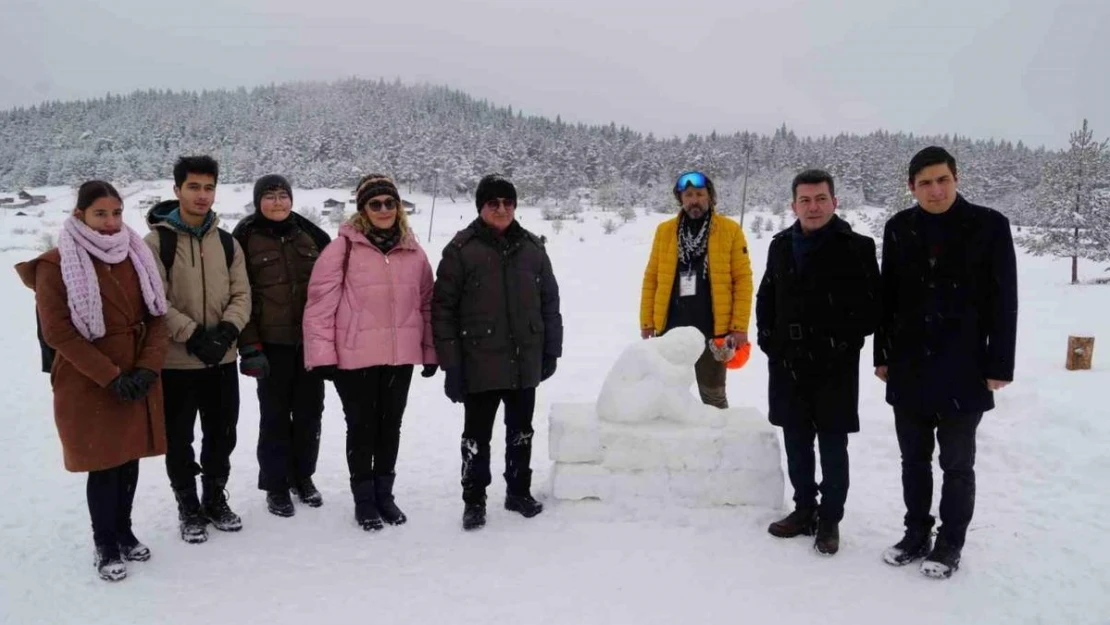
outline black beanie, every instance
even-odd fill
[[[261,176],[255,183],[253,193],[253,201],[256,212],[260,210],[261,196],[268,192],[276,190],[285,190],[292,201],[293,195],[291,187],[287,179],[282,176],[275,174]]]
[[[477,186],[476,195],[476,203],[479,213],[488,200],[499,198],[504,198],[512,200],[515,204],[517,200],[517,193],[515,187],[510,181],[499,174],[491,174],[482,178]]]
[[[391,179],[383,175],[375,175],[373,174],[362,177],[356,190],[356,211],[362,211],[365,205],[371,198],[382,195],[390,195],[400,204],[400,197],[396,186]]]

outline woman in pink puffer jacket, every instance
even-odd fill
[[[362,178],[356,190],[358,213],[339,228],[339,236],[323,250],[312,271],[303,323],[306,367],[333,381],[341,400],[347,425],[346,448],[356,519],[364,530],[381,530],[384,521],[397,526],[407,519],[394,502],[393,489],[402,418],[415,364],[423,364],[422,377],[432,377],[438,369],[431,328],[431,303],[434,280],[430,263],[408,226],[396,186],[388,177],[372,174]]]

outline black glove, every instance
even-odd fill
[[[227,352],[230,344],[225,344],[218,334],[218,329],[208,331],[198,325],[197,328],[186,343],[186,350],[207,365],[212,366],[220,364]]]
[[[149,369],[143,368],[138,368],[129,373],[137,386],[138,394],[133,398],[137,400],[145,397],[150,391],[158,377],[158,373]]]
[[[338,369],[337,365],[325,365],[313,368],[311,372],[315,373],[325,380],[333,381],[334,382],[338,373]]]
[[[132,401],[137,392],[136,383],[128,371],[120,374],[109,383],[112,390],[121,401]]]
[[[541,367],[541,381],[545,381],[555,373],[557,366],[557,357],[544,355]]]
[[[111,382],[110,386],[117,396],[123,401],[132,401],[140,399],[146,396],[157,377],[156,373],[148,369],[138,369],[133,371],[122,373]]]
[[[268,376],[270,371],[270,365],[267,358],[260,345],[253,344],[240,347],[239,353],[241,358],[240,363],[240,372],[244,375],[256,378],[264,378]]]
[[[225,347],[225,352],[233,345],[239,335],[239,329],[232,323],[225,321],[221,321],[217,325],[213,332],[215,336]]]
[[[438,370],[438,365],[424,365],[420,375],[425,378],[429,378],[433,377]]]
[[[461,368],[457,367],[445,369],[445,383],[444,387],[446,396],[454,403],[462,403],[465,398],[465,382]]]

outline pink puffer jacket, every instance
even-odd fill
[[[431,305],[434,279],[428,257],[410,233],[385,255],[362,234],[346,222],[339,228],[339,236],[323,250],[312,271],[303,321],[306,369],[334,364],[346,370],[379,365],[437,364],[431,328]]]

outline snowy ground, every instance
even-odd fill
[[[1110,456],[1105,451],[1110,431],[1104,399],[1109,378],[1105,348],[1096,349],[1094,371],[1070,373],[1063,368],[1067,335],[1088,333],[1110,341],[1110,286],[1069,286],[1067,261],[1019,257],[1021,302],[1016,383],[998,396],[998,408],[984,419],[979,436],[977,508],[959,574],[947,583],[924,579],[913,566],[895,570],[880,562],[881,551],[900,537],[902,512],[898,452],[890,411],[864,357],[861,396],[862,433],[851,437],[852,482],[839,556],[826,560],[814,554],[807,539],[776,541],[764,529],[781,511],[755,508],[681,509],[551,501],[547,496],[547,410],[552,401],[594,401],[610,365],[627,343],[638,340],[637,313],[641,274],[660,215],[641,216],[609,236],[601,233],[607,215],[591,214],[555,235],[536,209],[522,208],[518,216],[526,226],[547,236],[561,290],[567,341],[557,375],[538,391],[534,469],[545,513],[530,521],[500,509],[502,487],[494,481],[488,528],[472,535],[461,532],[458,447],[462,409],[443,398],[441,378],[415,378],[403,431],[397,482],[398,499],[411,523],[370,536],[355,526],[344,458],[344,426],[338,399],[329,386],[317,483],[327,501],[320,510],[299,506],[292,520],[270,516],[255,485],[258,412],[253,381],[243,377],[238,449],[232,458],[231,503],[245,520],[239,535],[215,532],[204,546],[186,545],[177,538],[176,512],[160,458],[143,461],[134,515],[136,532],[155,552],[151,562],[130,564],[128,580],[113,586],[97,579],[91,565],[91,537],[82,475],[65,473],[51,414],[47,376],[39,372],[32,296],[11,270],[0,272],[0,295],[11,303],[0,347],[7,412],[0,442],[0,560],[0,623],[321,623],[361,621],[398,623],[783,623],[1110,623]],[[8,267],[32,256],[43,232],[54,234],[73,200],[72,190],[34,190],[51,198],[38,218],[0,209],[0,257]],[[450,235],[476,215],[472,202],[437,201],[434,234],[428,243],[429,197],[414,197],[421,212],[411,218],[434,263]],[[729,374],[730,403],[765,409],[766,361],[756,350],[748,367]],[[145,232],[138,202],[148,194],[172,196],[165,181],[127,187],[127,221]],[[249,185],[221,187],[216,210],[238,213],[250,199]],[[296,191],[295,206],[318,206],[329,197],[347,200],[347,190]],[[769,238],[749,236],[758,284]],[[1084,264],[1084,277],[1099,275],[1102,268]]]

